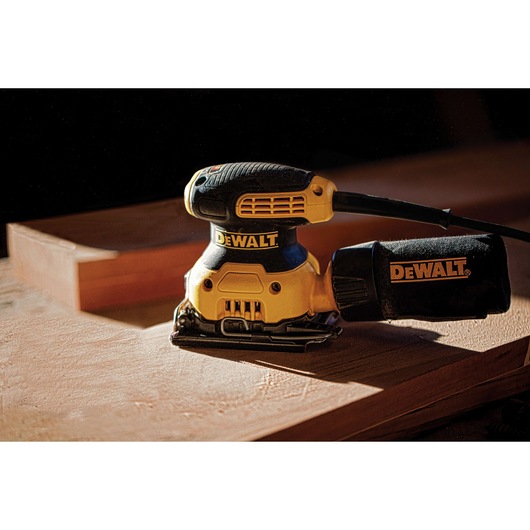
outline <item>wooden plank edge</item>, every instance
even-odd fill
[[[184,295],[184,275],[205,249],[201,244],[183,244],[182,248],[175,246],[157,249],[123,252],[116,259],[107,261],[90,261],[77,263],[79,299],[79,309],[86,311],[94,311],[138,303],[159,301],[169,298],[182,299]]]
[[[521,368],[471,387],[441,400],[366,430],[346,439],[350,441],[385,441],[410,439],[414,436],[429,429],[441,426],[465,413],[484,405],[519,394],[530,389],[530,366],[527,365]]]
[[[17,223],[9,223],[7,227],[7,244],[12,273],[17,280],[34,287],[63,303],[76,309],[79,307],[73,245],[54,236],[41,233]]]
[[[365,398],[342,406],[333,410],[259,438],[259,441],[327,441],[346,440],[368,429],[444,399],[451,395],[465,390],[524,366],[529,346],[529,336],[465,358],[389,388]]]

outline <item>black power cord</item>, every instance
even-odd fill
[[[344,192],[336,191],[333,196],[333,211],[395,218],[438,225],[446,229],[453,225],[477,231],[484,231],[499,235],[524,241],[530,243],[530,233],[502,225],[453,215],[450,209],[439,209],[427,206],[391,199],[350,192]]]

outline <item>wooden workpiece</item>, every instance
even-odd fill
[[[181,214],[179,200],[13,225],[9,227],[10,257],[0,262],[0,440],[383,440],[408,438],[411,434],[474,407],[530,389],[530,245],[507,239],[513,305],[507,313],[480,320],[436,323],[409,321],[346,324],[340,338],[302,354],[222,349],[177,348],[169,343],[171,311],[179,300],[183,271],[194,262],[208,235],[208,225]],[[369,193],[452,209],[459,215],[473,216],[530,231],[530,143],[519,143],[426,155],[321,173],[335,181],[340,190]],[[331,222],[302,228],[299,239],[326,265],[334,249],[364,241],[463,233],[410,222],[337,214]],[[106,282],[111,289],[113,274],[121,286],[131,280],[148,283],[130,300],[134,305],[115,307],[100,301],[97,313],[77,310],[72,295],[82,282],[70,267],[84,260],[103,264],[122,259],[125,264],[97,277],[100,300],[113,297],[100,288]],[[156,275],[156,266],[168,272],[170,255],[174,255],[176,272]],[[136,270],[128,269],[133,251]],[[150,298],[140,293],[152,290],[158,294]],[[159,227],[152,239],[148,235],[153,226]],[[68,296],[60,293],[71,286]]]

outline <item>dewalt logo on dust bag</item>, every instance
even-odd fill
[[[390,262],[390,283],[424,282],[431,281],[465,279],[469,277],[472,272],[466,267],[467,263],[467,257],[460,257],[456,258],[451,258],[424,260],[396,262]]]

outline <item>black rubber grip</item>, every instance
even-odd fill
[[[237,162],[208,167],[201,171],[200,176],[206,178],[204,184],[206,188],[236,190],[240,192],[264,192],[293,191],[306,189],[314,174],[313,172],[285,165],[265,162]]]
[[[205,168],[199,172],[189,185],[189,204],[195,216],[201,219],[216,223],[222,226],[230,227],[235,230],[253,227],[257,230],[266,230],[266,226],[262,228],[256,226],[260,220],[242,219],[236,215],[236,206],[238,198],[242,195],[248,193],[257,193],[262,194],[266,197],[273,193],[280,192],[295,192],[305,190],[309,185],[314,176],[313,172],[284,165],[264,162],[240,162],[217,165]],[[306,223],[305,219],[286,218],[267,223],[270,229],[273,225],[286,226],[294,226]]]
[[[342,318],[347,321],[368,321],[372,320],[413,318],[421,320],[450,320],[470,318],[483,318],[488,314],[506,312],[510,304],[510,288],[505,247],[501,237],[494,235],[470,235],[387,242],[373,242],[338,250],[332,258],[332,281],[335,298]]]

